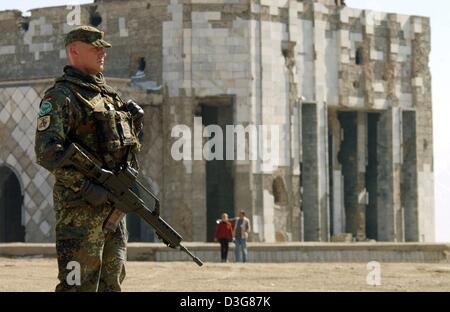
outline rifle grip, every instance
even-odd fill
[[[103,230],[107,232],[115,232],[120,222],[123,218],[125,215],[125,213],[124,213],[118,209],[113,209],[105,221],[103,226]]]

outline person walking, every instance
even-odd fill
[[[220,222],[218,219],[218,223],[216,229],[215,239],[220,243],[221,247],[221,261],[223,262],[227,262],[227,258],[229,246],[229,242],[232,241],[233,237],[232,225],[229,221],[227,213],[223,213]]]
[[[250,231],[250,224],[249,220],[245,215],[245,211],[240,211],[239,217],[235,222],[234,226],[235,248],[235,261],[240,263],[241,259],[241,251],[242,253],[242,262],[246,262],[248,253],[247,249],[247,245],[248,235]]]

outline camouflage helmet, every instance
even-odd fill
[[[80,26],[75,28],[68,33],[65,38],[65,46],[72,42],[79,41],[92,45],[96,47],[104,47],[108,48],[112,46],[111,44],[103,40],[104,32],[97,29],[97,28],[90,26]]]

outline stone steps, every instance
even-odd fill
[[[248,262],[274,263],[291,262],[368,262],[372,261],[387,262],[445,263],[450,261],[450,244],[389,243],[279,243],[275,244],[257,243],[248,243]],[[160,243],[128,243],[128,260],[133,261],[190,261],[190,257],[178,250],[171,249]],[[5,243],[0,245],[0,256],[7,257],[56,257],[55,244],[27,243]],[[188,242],[184,245],[204,262],[220,262],[220,251],[219,244],[213,243],[202,243]],[[230,244],[229,261],[234,261],[234,244]]]

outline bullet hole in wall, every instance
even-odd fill
[[[29,25],[30,17],[22,15],[17,21],[17,25],[18,29],[22,34],[28,31],[29,29]]]
[[[139,57],[137,63],[137,69],[136,73],[132,76],[132,79],[141,79],[145,77],[145,74],[146,62],[144,57]]]
[[[19,25],[19,30],[22,32],[27,32],[29,28],[29,23],[25,21],[23,23],[22,21]]]
[[[102,18],[99,13],[95,12],[90,14],[90,24],[95,27],[99,26],[102,22]]]
[[[146,62],[144,57],[140,57],[142,58],[139,58],[138,63],[138,70],[140,71],[144,71],[146,66]]]
[[[97,11],[97,7],[95,6],[96,7],[92,7],[90,11],[89,22],[92,26],[96,27],[101,24],[103,20],[101,15]]]
[[[335,4],[338,6],[346,6],[345,0],[335,0]]]
[[[358,48],[356,51],[355,56],[355,62],[357,65],[361,65],[363,64],[362,55],[362,48]]]
[[[283,179],[279,176],[273,180],[272,187],[272,191],[274,198],[274,203],[280,205],[286,205],[288,201],[287,199],[287,195],[286,188],[284,184]]]

